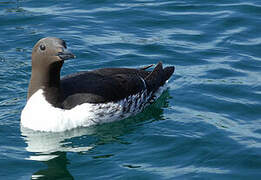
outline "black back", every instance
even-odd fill
[[[145,71],[146,68],[142,69],[116,68],[111,68],[99,69],[92,71],[82,72],[67,76],[61,79],[61,90],[65,99],[62,103],[62,107],[66,109],[70,109],[80,104],[88,102],[89,103],[100,103],[113,102],[118,101],[146,89],[149,91],[154,91],[164,84],[167,79],[171,76],[174,71],[174,67],[168,67],[162,70],[162,63],[160,62],[153,71]]]

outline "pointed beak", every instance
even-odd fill
[[[64,49],[64,51],[58,53],[57,56],[60,56],[58,57],[62,60],[66,60],[76,58],[76,56],[66,49]]]

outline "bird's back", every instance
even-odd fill
[[[163,70],[161,61],[154,69],[153,71],[146,71],[145,68],[140,69],[118,68],[107,68],[77,73],[69,76],[64,77],[61,81],[61,88],[64,96],[64,100],[62,104],[64,109],[70,109],[80,104],[87,103],[100,103],[115,102],[123,99],[131,95],[135,95],[142,91],[146,90],[149,92],[156,91],[159,87],[163,85],[167,79],[171,76],[174,71],[174,67],[167,67]]]

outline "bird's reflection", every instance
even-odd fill
[[[104,144],[115,142],[126,144],[130,143],[120,139],[122,135],[131,133],[137,126],[149,120],[158,120],[162,119],[163,110],[162,107],[167,106],[167,99],[169,96],[168,91],[165,91],[155,103],[145,109],[144,112],[137,115],[118,122],[110,123],[97,126],[90,127],[78,128],[68,131],[56,133],[40,132],[34,131],[21,127],[21,133],[27,144],[26,150],[30,153],[29,160],[33,160],[42,162],[47,165],[47,168],[39,170],[32,175],[32,179],[57,179],[61,178],[66,179],[73,179],[73,177],[67,169],[67,165],[70,163],[66,156],[67,152],[75,152],[82,153],[87,152],[92,149],[99,145]]]
[[[53,158],[47,161],[44,161],[44,162],[47,166],[47,168],[46,169],[42,169],[36,172],[32,175],[32,179],[60,179],[61,177],[64,179],[73,179],[73,177],[70,173],[67,168],[67,164],[69,164],[69,162],[66,156],[66,152],[57,152],[53,153],[50,153],[54,155]]]

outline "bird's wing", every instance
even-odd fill
[[[63,104],[64,108],[72,108],[78,104],[87,103],[103,103],[107,102],[116,101],[137,93],[141,91],[146,87],[143,77],[150,72],[139,72],[135,70],[120,68],[122,69],[101,69],[93,71],[89,71],[76,74],[66,77],[61,80],[61,88],[64,95],[64,99]]]
[[[92,71],[83,72],[71,75],[66,77],[61,80],[61,89],[64,95],[63,107],[66,109],[69,109],[79,104],[86,103],[101,103],[112,102],[118,101],[127,97],[131,95],[136,94],[146,89],[149,91],[153,91],[163,84],[169,77],[166,78],[166,74],[162,68],[162,64],[160,62],[153,71],[146,71],[142,69],[116,68],[111,68],[99,69]],[[168,73],[169,76],[173,73],[173,71]]]

